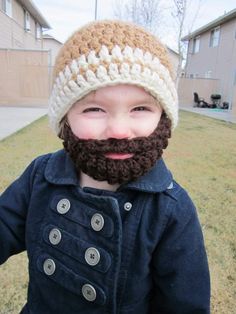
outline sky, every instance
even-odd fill
[[[85,24],[95,19],[95,4],[96,0],[32,0],[36,6],[50,25],[52,29],[44,32],[53,36],[60,41],[63,42],[70,36],[73,31]],[[186,28],[184,35],[208,23],[229,11],[236,8],[236,0],[188,0],[189,2],[189,7],[187,13],[188,28]],[[176,50],[176,33],[174,25],[171,18],[171,8],[170,4],[171,0],[163,0],[165,5],[164,16],[163,16],[160,24],[158,25],[159,29],[158,35],[165,44]],[[110,19],[114,18],[114,8],[118,0],[97,0],[97,19]],[[196,4],[200,1],[200,6],[198,11]],[[199,12],[196,19],[194,19],[195,12]],[[193,20],[195,21],[191,28],[190,26]],[[119,0],[122,4],[125,0]]]

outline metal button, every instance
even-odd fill
[[[172,181],[169,186],[168,185],[167,189],[173,189],[174,185]]]
[[[94,231],[98,231],[102,230],[102,229],[104,225],[104,219],[102,215],[98,213],[97,213],[93,215],[91,219],[91,225]]]
[[[94,287],[92,285],[88,284],[84,284],[82,287],[82,293],[84,297],[86,300],[91,302],[95,300],[96,298],[96,291]]]
[[[57,206],[57,209],[58,213],[63,214],[67,213],[69,211],[70,207],[70,201],[67,199],[62,199],[58,202]]]
[[[130,211],[132,207],[132,204],[130,202],[126,202],[124,205],[124,208],[126,211]]]
[[[98,264],[100,260],[100,255],[99,251],[95,248],[93,247],[88,248],[85,252],[85,259],[87,263],[91,266],[94,266]]]
[[[51,259],[47,259],[44,261],[43,268],[43,269],[45,273],[46,274],[50,276],[51,275],[55,272],[56,268],[55,262]]]
[[[62,238],[60,230],[56,228],[54,228],[50,231],[49,236],[49,240],[51,244],[56,245],[61,241],[61,236]]]

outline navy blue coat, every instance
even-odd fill
[[[159,160],[151,171],[136,181],[122,186],[115,192],[80,187],[73,163],[65,152],[62,150],[55,153],[42,156],[33,161],[24,172],[0,197],[0,264],[4,263],[11,255],[27,250],[29,261],[29,276],[28,301],[21,313],[44,314],[77,314],[81,313],[98,314],[159,314],[169,313],[178,314],[204,314],[209,312],[210,287],[208,266],[202,234],[195,208],[187,193],[174,181],[163,160]]]

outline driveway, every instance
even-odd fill
[[[213,118],[229,122],[234,123],[236,123],[236,115],[233,115],[230,111],[221,109],[198,108],[190,106],[180,106],[180,109],[183,110],[199,114],[207,116]]]
[[[20,107],[8,107],[0,106],[0,140],[1,140],[10,135],[18,131],[26,126],[30,124],[34,121],[47,114],[47,109],[45,108]]]

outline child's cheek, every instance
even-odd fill
[[[101,128],[99,127],[94,123],[89,122],[85,123],[81,121],[81,123],[77,125],[77,126],[74,133],[76,132],[76,136],[81,139],[100,139]]]

